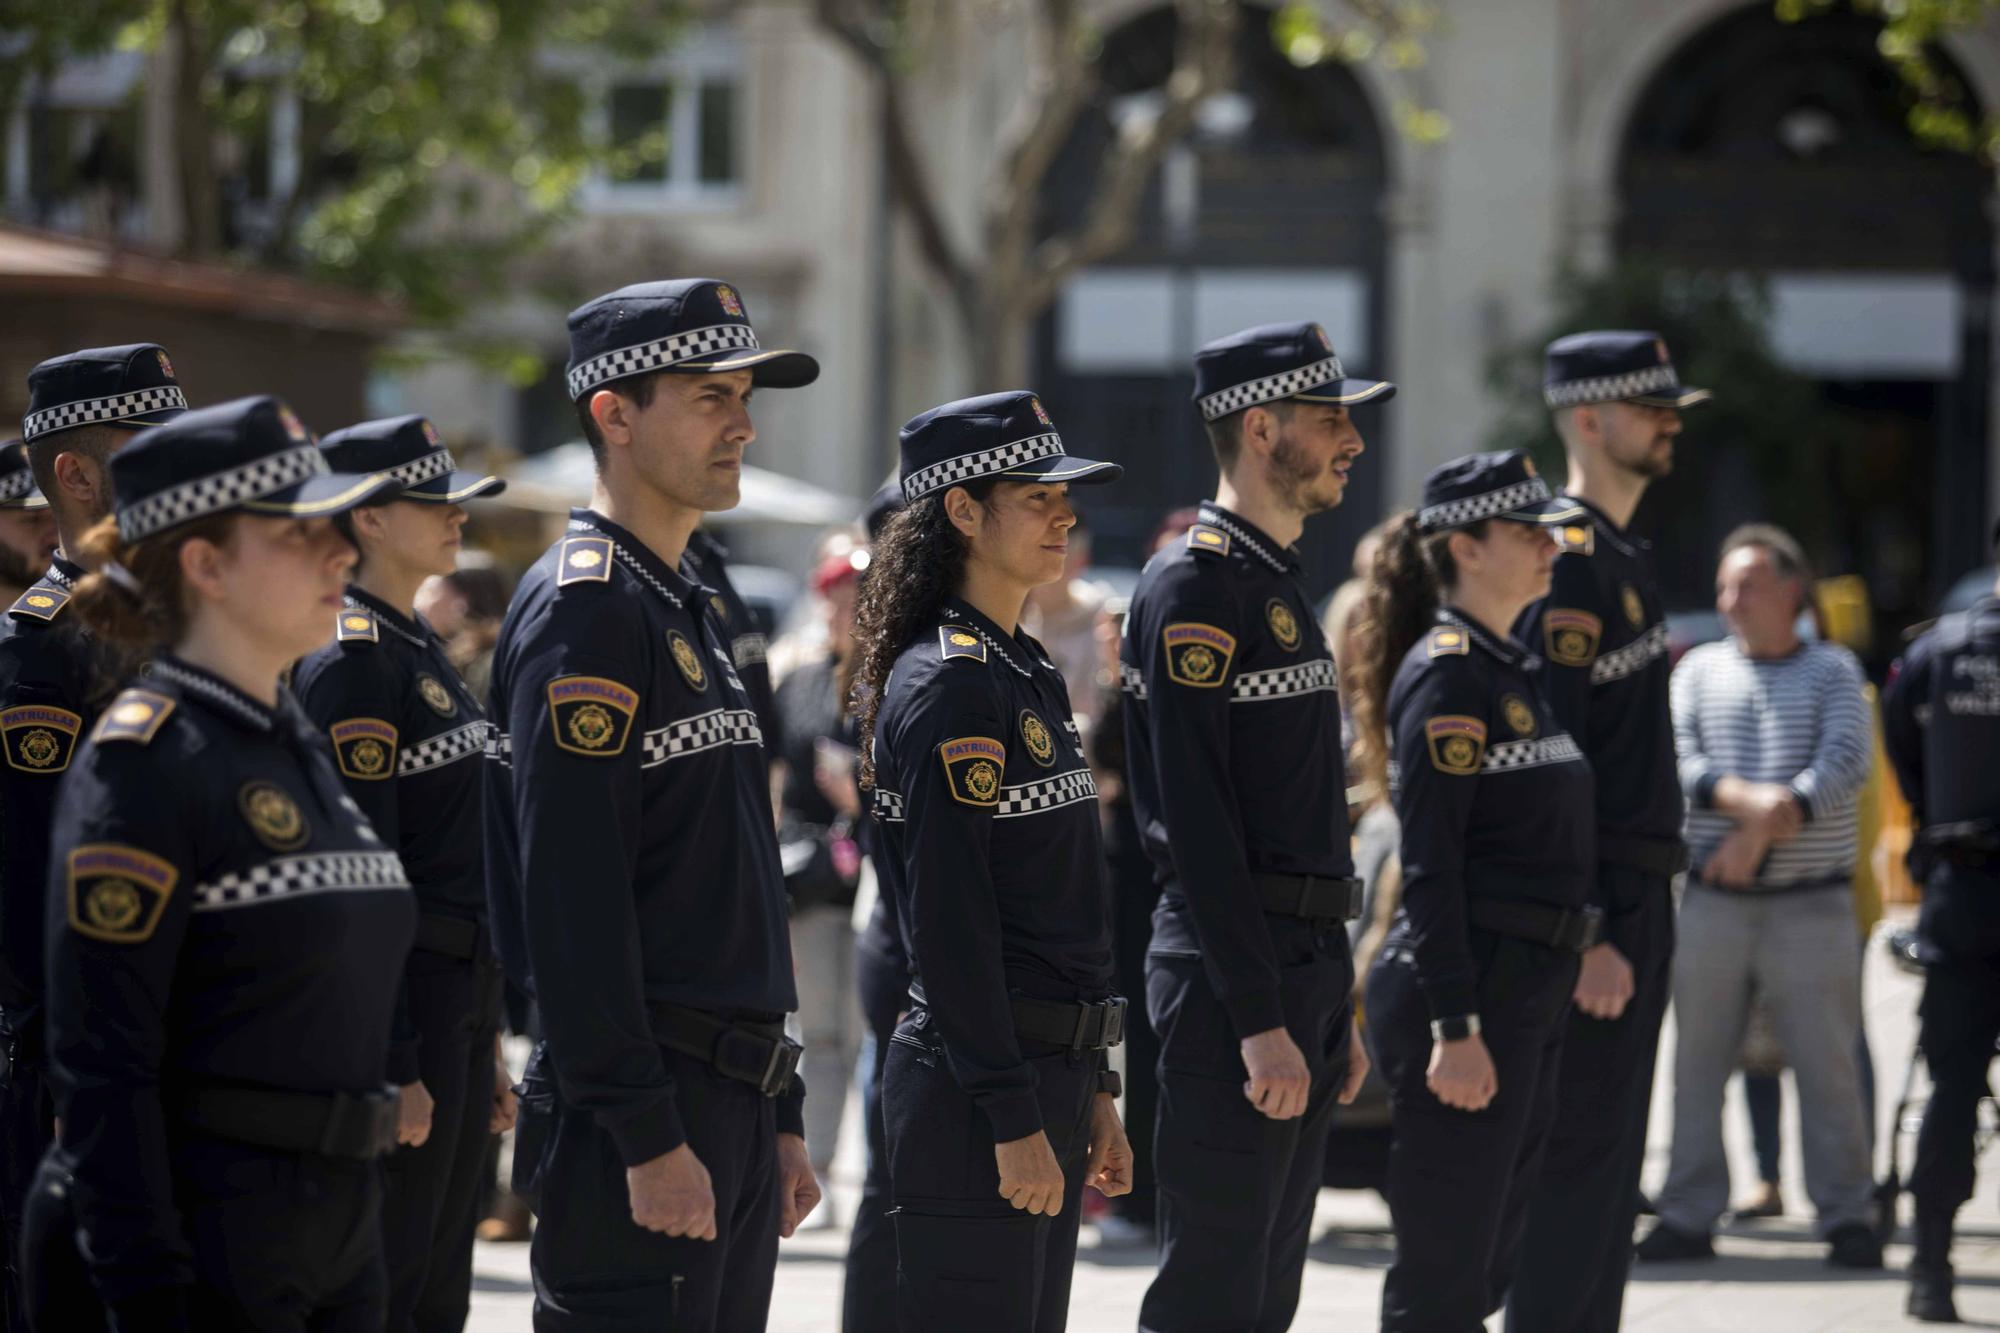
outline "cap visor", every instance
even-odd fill
[[[758,387],[783,388],[803,387],[812,383],[820,376],[820,366],[816,359],[806,354],[794,351],[773,349],[748,352],[705,363],[684,363],[666,368],[678,372],[716,371],[721,372],[748,370],[753,371],[753,384]]]
[[[383,474],[330,473],[322,475],[241,504],[240,509],[257,514],[299,517],[331,516],[350,511],[373,500],[391,498],[403,489],[401,481]]]
[[[1706,389],[1683,386],[1675,395],[1642,395],[1624,400],[1646,406],[1676,408],[1684,408],[1712,401],[1712,392]]]
[[[40,490],[31,490],[27,495],[15,500],[0,502],[0,508],[30,511],[46,510],[50,507],[49,502]]]
[[[1544,501],[1535,501],[1493,516],[1501,520],[1551,526],[1567,523],[1586,516],[1588,511],[1583,507],[1565,498],[1559,497]]]
[[[1346,405],[1356,405],[1371,401],[1385,401],[1395,395],[1398,386],[1390,382],[1355,379],[1342,379],[1317,388],[1311,392],[1292,395],[1295,400]]]
[[[465,471],[454,471],[406,489],[394,498],[413,501],[437,503],[459,503],[469,499],[497,494],[506,489],[506,481],[498,477]]]
[[[1123,474],[1122,465],[1061,455],[1056,455],[1031,462],[997,475],[1004,479],[1056,481],[1074,484],[1099,484],[1114,481]]]
[[[185,413],[189,409],[181,408],[166,408],[155,410],[142,417],[133,417],[100,423],[112,427],[137,431],[166,423]]]

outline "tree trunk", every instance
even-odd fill
[[[209,123],[203,95],[206,72],[206,52],[202,34],[190,10],[188,0],[176,0],[170,16],[177,52],[175,127],[181,171],[183,223],[181,230],[182,249],[194,255],[213,255],[222,248],[222,230]]]

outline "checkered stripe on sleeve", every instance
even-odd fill
[[[1250,702],[1338,689],[1334,662],[1329,658],[1320,658],[1280,668],[1240,673],[1233,682],[1231,703]]]
[[[405,748],[398,759],[398,777],[404,777],[449,765],[467,757],[484,753],[488,750],[490,723],[480,720],[425,740],[416,745]]]
[[[488,723],[489,728],[484,743],[484,757],[489,761],[497,763],[506,768],[511,768],[512,752],[511,735]]]
[[[111,423],[150,415],[160,410],[185,409],[189,406],[182,390],[176,386],[162,386],[73,403],[59,404],[27,416],[23,424],[24,440],[32,440],[42,435],[88,425]]]
[[[386,851],[352,851],[279,857],[244,871],[227,873],[196,887],[193,910],[199,912],[241,907],[283,898],[292,898],[328,892],[404,890],[410,888],[398,854]]]
[[[1129,664],[1121,662],[1119,666],[1120,689],[1137,701],[1144,702],[1149,698],[1145,677],[1141,670]]]
[[[1567,733],[1555,734],[1535,739],[1500,742],[1487,748],[1482,766],[1484,772],[1501,772],[1583,761],[1583,753]]]
[[[1422,509],[1417,516],[1419,529],[1428,532],[1463,526],[1499,514],[1511,512],[1526,504],[1549,500],[1553,495],[1544,479],[1535,477],[1496,490],[1473,496],[1456,499]]]
[[[901,794],[878,787],[874,789],[873,815],[880,822],[899,823],[904,822],[905,801]]]
[[[642,767],[654,767],[680,757],[731,744],[761,744],[762,738],[755,714],[749,710],[716,709],[649,731],[644,734]]]
[[[1199,400],[1199,406],[1205,420],[1214,421],[1238,411],[1269,402],[1285,399],[1319,386],[1346,378],[1338,357],[1330,357],[1321,361],[1220,390]]]
[[[117,520],[120,537],[130,544],[158,532],[278,491],[331,471],[320,449],[308,445],[271,455],[167,489],[118,511]]]
[[[1547,406],[1557,408],[1593,403],[1616,401],[1678,387],[1678,377],[1671,362],[1634,371],[1577,380],[1545,386],[1544,395]]]
[[[1668,630],[1662,621],[1654,625],[1630,644],[1599,656],[1591,665],[1591,682],[1593,686],[1609,683],[1637,673],[1654,660],[1666,656],[1669,650]]]
[[[768,662],[768,638],[760,632],[736,637],[731,645],[735,666],[739,669]]]
[[[659,340],[606,352],[576,367],[566,376],[570,396],[574,400],[608,382],[688,362],[713,360],[717,354],[759,350],[759,341],[747,324],[723,324],[679,333]]]
[[[383,470],[383,474],[400,480],[408,488],[447,475],[456,468],[455,460],[449,451],[441,449],[409,462]]]
[[[906,503],[911,503],[925,495],[986,476],[1004,473],[1031,462],[1064,455],[1060,435],[1049,433],[1015,441],[987,450],[944,460],[920,469],[905,478],[902,484]]]
[[[1097,797],[1097,791],[1089,769],[1080,769],[1034,782],[1002,788],[1001,798],[995,811],[995,818],[1015,817],[1044,812],[1087,800],[1094,801]]]

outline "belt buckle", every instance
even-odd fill
[[[1348,894],[1343,924],[1359,919],[1364,912],[1366,901],[1366,882],[1357,876],[1347,878]]]
[[[1108,1049],[1123,1042],[1129,1002],[1124,996],[1110,998],[1103,1002],[1104,1014],[1101,1035],[1103,1048]]]
[[[765,1097],[778,1097],[788,1090],[802,1054],[802,1046],[781,1035],[773,1043],[772,1050],[758,1087]]]

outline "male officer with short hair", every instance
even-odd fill
[[[733,286],[700,278],[627,286],[571,313],[568,386],[598,467],[592,506],[572,512],[570,531],[521,580],[495,654],[485,821],[495,942],[513,980],[538,1000],[546,1034],[524,1081],[520,1142],[515,1181],[542,1218],[533,1245],[538,1330],[761,1329],[768,1313],[779,1235],[789,1235],[820,1198],[805,1151],[796,1046],[783,1037],[784,1014],[795,1005],[785,897],[760,730],[707,589],[686,578],[680,557],[701,515],[737,504],[753,386],[800,387],[818,377],[818,363],[801,353],[761,349]]]
[[[1344,927],[1362,901],[1349,850],[1337,673],[1292,549],[1310,515],[1339,505],[1363,442],[1348,409],[1393,394],[1393,384],[1349,378],[1317,323],[1255,327],[1204,346],[1196,357],[1196,398],[1221,470],[1217,492],[1185,539],[1150,560],[1133,598],[1121,651],[1130,782],[1141,835],[1163,889],[1147,959],[1148,1007],[1162,1049],[1156,1138],[1161,1264],[1139,1314],[1142,1330],[1285,1329],[1294,1314],[1334,1101],[1351,1102],[1368,1066],[1351,1024],[1352,963]]]

